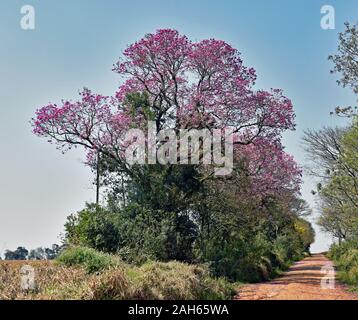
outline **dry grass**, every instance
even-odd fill
[[[209,276],[207,271],[203,268],[199,266],[186,264],[175,262],[162,263],[160,262],[149,262],[140,267],[132,268],[129,272],[130,276],[133,280],[136,298],[145,300],[150,299],[180,300],[197,299],[207,290],[205,281]]]
[[[18,299],[22,300],[35,299],[69,299],[71,296],[71,288],[76,288],[75,292],[79,292],[78,288],[80,288],[82,283],[88,280],[88,276],[85,271],[79,268],[71,268],[56,266],[53,262],[47,261],[0,261],[0,299]],[[21,277],[22,279],[21,268],[26,265],[29,265],[33,267],[35,271],[35,277],[36,289],[29,291],[24,291],[21,287]],[[65,290],[61,290],[64,285],[68,288]],[[75,295],[73,298],[77,298]]]
[[[48,261],[0,261],[0,300],[86,300],[157,299],[228,299],[232,293],[232,286],[222,279],[217,280],[210,278],[205,268],[185,264],[177,262],[162,263],[154,262],[146,263],[142,267],[120,266],[111,268],[102,272],[91,274],[81,267],[67,267]],[[35,270],[35,278],[36,286],[35,290],[25,291],[21,289],[21,268],[25,265],[31,265]]]

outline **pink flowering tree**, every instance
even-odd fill
[[[146,128],[148,120],[155,121],[157,131],[165,128],[180,129],[223,129],[229,126],[234,129],[234,148],[235,160],[245,159],[252,179],[252,193],[257,194],[274,193],[286,188],[298,190],[300,182],[300,171],[293,159],[284,152],[281,142],[281,134],[287,130],[294,130],[294,115],[292,103],[278,88],[267,91],[254,89],[256,75],[254,69],[245,67],[238,51],[223,41],[211,39],[194,43],[174,30],[164,29],[148,35],[131,45],[125,50],[121,59],[114,65],[113,70],[121,76],[121,84],[112,98],[93,93],[87,89],[82,92],[80,101],[64,101],[60,105],[50,104],[38,109],[33,120],[33,130],[35,134],[57,144],[61,150],[65,151],[73,147],[81,146],[86,149],[89,163],[95,154],[100,153],[113,160],[130,177],[133,173],[124,156],[126,145],[122,142],[126,131],[131,128]]]

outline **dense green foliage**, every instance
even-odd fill
[[[95,249],[83,247],[72,247],[65,250],[57,257],[56,261],[61,264],[69,267],[74,266],[83,266],[88,273],[92,273],[101,271],[113,267],[118,266],[120,262],[118,258],[115,257],[108,254],[97,251]]]
[[[97,249],[97,250],[112,253],[116,251],[121,242],[121,236],[118,229],[119,221],[119,216],[106,210],[105,209],[95,205],[87,205],[86,209],[82,210],[76,215],[69,216],[65,226],[67,233],[67,241],[74,245],[80,244]]]
[[[219,185],[211,181],[202,184],[202,189],[187,197],[187,202],[180,205],[179,209],[170,206],[176,196],[181,197],[180,192],[174,192],[168,202],[157,203],[156,197],[160,190],[145,191],[146,197],[153,196],[154,205],[148,200],[141,202],[134,198],[127,198],[127,206],[115,206],[111,200],[105,208],[90,205],[79,213],[70,216],[66,224],[66,240],[68,244],[82,245],[106,252],[117,253],[125,262],[140,265],[149,260],[168,262],[174,260],[192,263],[207,263],[215,276],[224,276],[236,281],[258,281],[272,277],[280,270],[287,268],[291,262],[300,258],[306,252],[313,241],[314,232],[309,223],[299,217],[309,212],[305,203],[289,194],[278,199],[273,197],[255,201],[247,197],[240,187]],[[216,191],[220,186],[221,194]]]
[[[167,262],[175,260],[190,263],[208,264],[213,275],[220,277],[224,276],[234,281],[258,281],[270,278],[309,251],[314,235],[313,227],[301,217],[308,215],[310,211],[306,203],[298,197],[297,192],[289,186],[274,193],[262,194],[253,194],[251,177],[248,173],[245,161],[237,163],[230,177],[214,177],[206,175],[205,168],[193,165],[138,165],[131,168],[132,174],[130,179],[122,174],[119,167],[109,158],[102,156],[100,165],[102,180],[108,191],[106,206],[89,205],[83,210],[69,217],[65,226],[66,231],[65,240],[68,245],[79,245],[93,248],[104,252],[118,254],[124,262],[140,265],[149,260]]]

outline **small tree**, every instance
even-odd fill
[[[113,253],[119,249],[121,244],[121,235],[119,229],[119,222],[120,216],[94,204],[87,205],[87,208],[75,214],[69,216],[65,225],[66,235],[66,241],[71,244],[86,246],[94,248],[101,251]]]

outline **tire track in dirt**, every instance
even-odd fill
[[[331,269],[331,273],[327,274],[323,271],[333,263],[323,254],[313,254],[313,255],[300,261],[295,263],[291,268],[280,277],[272,281],[264,283],[244,285],[238,289],[238,293],[234,300],[358,300],[358,294],[351,293],[347,291],[347,287],[337,281],[335,272]],[[334,287],[327,285],[322,287],[322,278],[329,277],[329,283],[334,283]]]

